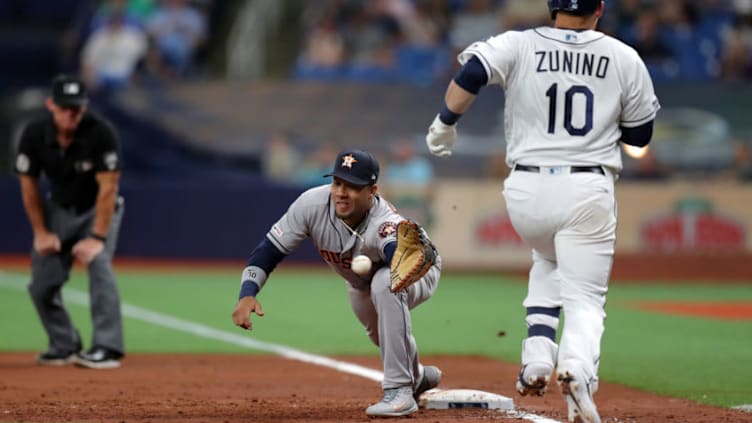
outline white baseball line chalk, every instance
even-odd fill
[[[285,346],[259,340],[213,328],[202,324],[182,319],[122,302],[121,307],[124,316],[162,327],[255,350],[270,352],[286,358],[329,368],[379,382],[383,379],[383,372],[372,369],[352,363],[345,362],[309,353]],[[528,413],[514,411],[511,399],[495,394],[480,391],[464,390],[469,392],[451,392],[460,390],[449,390],[443,391],[435,390],[441,392],[448,392],[453,401],[438,399],[436,408],[440,408],[442,401],[447,403],[446,409],[450,407],[449,402],[455,403],[451,408],[458,408],[461,403],[473,406],[473,398],[484,400],[487,408],[497,409],[516,419],[524,419],[536,423],[559,423],[558,421]],[[25,285],[28,281],[25,277],[0,270],[0,286],[17,290],[25,291]],[[75,304],[89,308],[89,296],[86,292],[70,287],[64,288],[66,301]]]

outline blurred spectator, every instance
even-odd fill
[[[734,19],[734,12],[728,0],[694,0],[700,16],[697,24],[696,31],[701,34],[706,41],[712,43],[712,48],[716,50],[714,53],[717,58],[720,54],[720,50],[723,43],[724,34],[728,32],[733,25]],[[705,46],[698,46],[702,49],[708,48]]]
[[[733,31],[728,34],[726,42],[725,42],[723,55],[721,61],[721,77],[726,80],[749,80],[752,76],[752,46],[748,45],[742,35],[739,31]]]
[[[262,167],[265,177],[275,182],[285,184],[294,184],[296,170],[300,163],[300,155],[291,142],[289,134],[283,131],[277,131],[271,135],[266,144],[265,154],[262,160]]]
[[[618,29],[619,33],[626,33],[631,29],[636,22],[641,10],[648,8],[652,9],[655,7],[653,3],[644,4],[644,0],[622,0],[614,5],[616,17],[618,24]],[[613,5],[609,3],[609,8]]]
[[[178,76],[185,76],[191,68],[197,50],[206,38],[207,32],[207,18],[202,12],[185,0],[161,0],[157,8],[147,21],[147,32],[153,40],[159,55],[159,63],[158,70],[165,76],[171,77]]]
[[[306,47],[304,54],[307,61],[314,66],[319,66],[327,68],[337,68],[343,64],[345,57],[345,48],[344,41],[338,32],[332,17],[321,21],[313,30],[308,37]]]
[[[697,31],[700,16],[696,4],[687,0],[663,0],[656,3],[660,5],[660,13],[663,26],[662,35],[672,51],[679,64],[679,71],[677,78],[688,80],[707,80],[718,75],[719,69],[717,59],[719,52],[719,47],[713,43],[712,35]]]
[[[660,16],[654,7],[646,7],[638,12],[634,21],[634,25],[630,39],[632,45],[640,55],[645,62],[654,79],[659,80],[670,79],[677,76],[679,72],[678,65],[669,46],[659,37],[660,23]]]
[[[446,79],[454,66],[443,43],[448,29],[447,9],[440,6],[446,3],[428,0],[417,0],[411,18],[400,21],[403,32],[402,42],[396,47],[397,72],[397,78],[401,82],[427,86],[437,81]]]
[[[109,18],[106,25],[92,33],[84,45],[81,59],[82,71],[86,84],[94,90],[102,89],[107,90],[123,88],[128,85],[138,65],[144,57],[148,47],[148,40],[146,34],[140,27],[130,26],[125,23],[126,17],[121,13],[114,13]]]
[[[331,171],[331,158],[336,156],[340,149],[335,142],[326,142],[316,147],[316,149],[305,157],[300,165],[296,167],[295,174],[295,183],[305,188],[309,188],[327,183],[323,176]]]
[[[409,139],[404,138],[400,138],[393,143],[390,147],[391,158],[388,162],[383,172],[382,180],[387,183],[404,184],[410,184],[422,186],[429,186],[433,181],[434,174],[432,165],[426,158],[417,154]]]
[[[434,192],[434,171],[430,161],[426,158],[418,154],[408,138],[400,138],[390,145],[390,160],[387,161],[381,177],[382,190],[404,216],[411,218],[426,226],[430,226],[433,220],[432,203]]]
[[[401,22],[404,28],[405,36],[405,43],[414,47],[424,47],[437,48],[442,44],[449,28],[449,11],[445,0],[415,0],[415,6],[414,13],[411,19]]]
[[[449,10],[444,0],[371,0],[365,1],[327,0],[321,8],[321,3],[311,3],[304,16],[308,29],[304,38],[302,51],[295,65],[294,76],[299,79],[328,80],[347,80],[371,82],[399,82],[426,85],[446,75],[453,65],[452,59],[448,56],[444,45],[448,24]]]
[[[467,0],[464,7],[457,12],[453,17],[449,37],[450,44],[454,52],[458,52],[474,42],[480,40],[499,34],[502,30],[499,10],[494,0]],[[529,0],[522,0],[528,3]]]
[[[155,5],[153,0],[108,0],[101,3],[96,12],[92,20],[90,27],[91,33],[107,25],[113,15],[121,15],[124,25],[143,28],[148,18],[155,11]]]
[[[374,82],[395,82],[397,66],[395,49],[402,37],[401,28],[398,20],[388,8],[374,6],[368,7],[369,3],[365,3],[367,7],[357,10],[347,28],[346,37],[349,49],[351,53],[349,66],[346,75],[347,79]]]
[[[296,65],[295,76],[304,79],[327,79],[338,78],[346,59],[345,40],[338,31],[335,14],[327,14],[313,24],[313,27],[306,36],[302,53]]]
[[[72,18],[68,21],[67,26],[60,39],[60,60],[62,69],[73,72],[78,72],[80,63],[80,53],[86,41],[90,39],[93,33],[108,25],[112,16],[117,15],[122,16],[123,22],[126,26],[131,26],[143,29],[147,18],[154,9],[154,0],[78,0]]]
[[[735,21],[732,27],[725,33],[724,48],[723,55],[721,61],[721,76],[727,80],[748,80],[752,79],[752,0],[739,0],[735,2],[736,11]]]
[[[501,14],[504,30],[526,29],[550,24],[550,15],[546,7],[542,7],[538,2],[532,2],[528,0],[507,0],[503,5]]]

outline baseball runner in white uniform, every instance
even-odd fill
[[[573,422],[601,422],[592,396],[597,390],[600,344],[604,329],[606,294],[613,260],[616,224],[614,182],[622,166],[619,142],[637,146],[647,146],[652,136],[653,122],[659,107],[647,69],[635,50],[615,39],[595,30],[605,4],[599,0],[549,0],[548,5],[555,25],[522,31],[509,31],[469,46],[458,57],[463,66],[447,88],[444,108],[431,125],[426,138],[429,150],[437,156],[448,157],[456,139],[456,122],[469,107],[482,87],[489,84],[501,85],[505,93],[505,134],[507,145],[507,164],[513,170],[505,181],[503,194],[514,229],[532,248],[533,263],[529,276],[528,294],[523,303],[527,310],[528,337],[522,342],[522,367],[516,387],[520,394],[544,394],[551,374],[556,370],[556,378],[568,406],[568,419]],[[555,339],[562,307],[566,318],[558,345]]]
[[[416,343],[412,333],[410,310],[427,300],[434,294],[440,277],[441,258],[437,256],[436,261],[425,276],[405,289],[392,294],[389,264],[396,248],[396,229],[399,222],[405,220],[378,192],[379,164],[370,153],[358,149],[340,152],[329,175],[333,177],[332,183],[310,189],[299,196],[280,219],[273,225],[265,237],[252,253],[247,266],[242,273],[239,300],[232,314],[235,325],[251,330],[250,314],[265,315],[256,297],[272,271],[280,261],[298,247],[308,237],[326,263],[347,282],[350,302],[355,315],[365,328],[370,340],[379,347],[384,368],[383,399],[367,408],[366,413],[372,416],[401,416],[411,414],[418,410],[417,398],[421,393],[438,385],[441,377],[441,371],[433,366],[422,366],[419,361]],[[358,275],[351,268],[351,261],[358,255],[366,255],[374,263],[366,274]]]

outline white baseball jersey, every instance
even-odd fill
[[[595,30],[579,31],[546,27],[541,27],[524,31],[510,31],[471,45],[459,55],[459,61],[463,64],[475,56],[481,61],[489,78],[488,84],[499,84],[505,91],[505,134],[507,145],[507,163],[511,168],[515,163],[542,166],[571,165],[604,165],[618,172],[623,168],[618,144],[621,134],[620,127],[637,127],[654,119],[659,106],[647,68],[635,50],[618,40]]]

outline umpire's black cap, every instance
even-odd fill
[[[332,172],[323,176],[325,177],[338,177],[352,184],[359,186],[373,185],[377,182],[379,174],[379,163],[370,153],[360,150],[347,150],[339,153],[334,163]]]
[[[79,78],[75,76],[62,74],[55,77],[52,83],[52,98],[55,104],[61,107],[81,107],[87,105],[87,91],[84,82]]]

